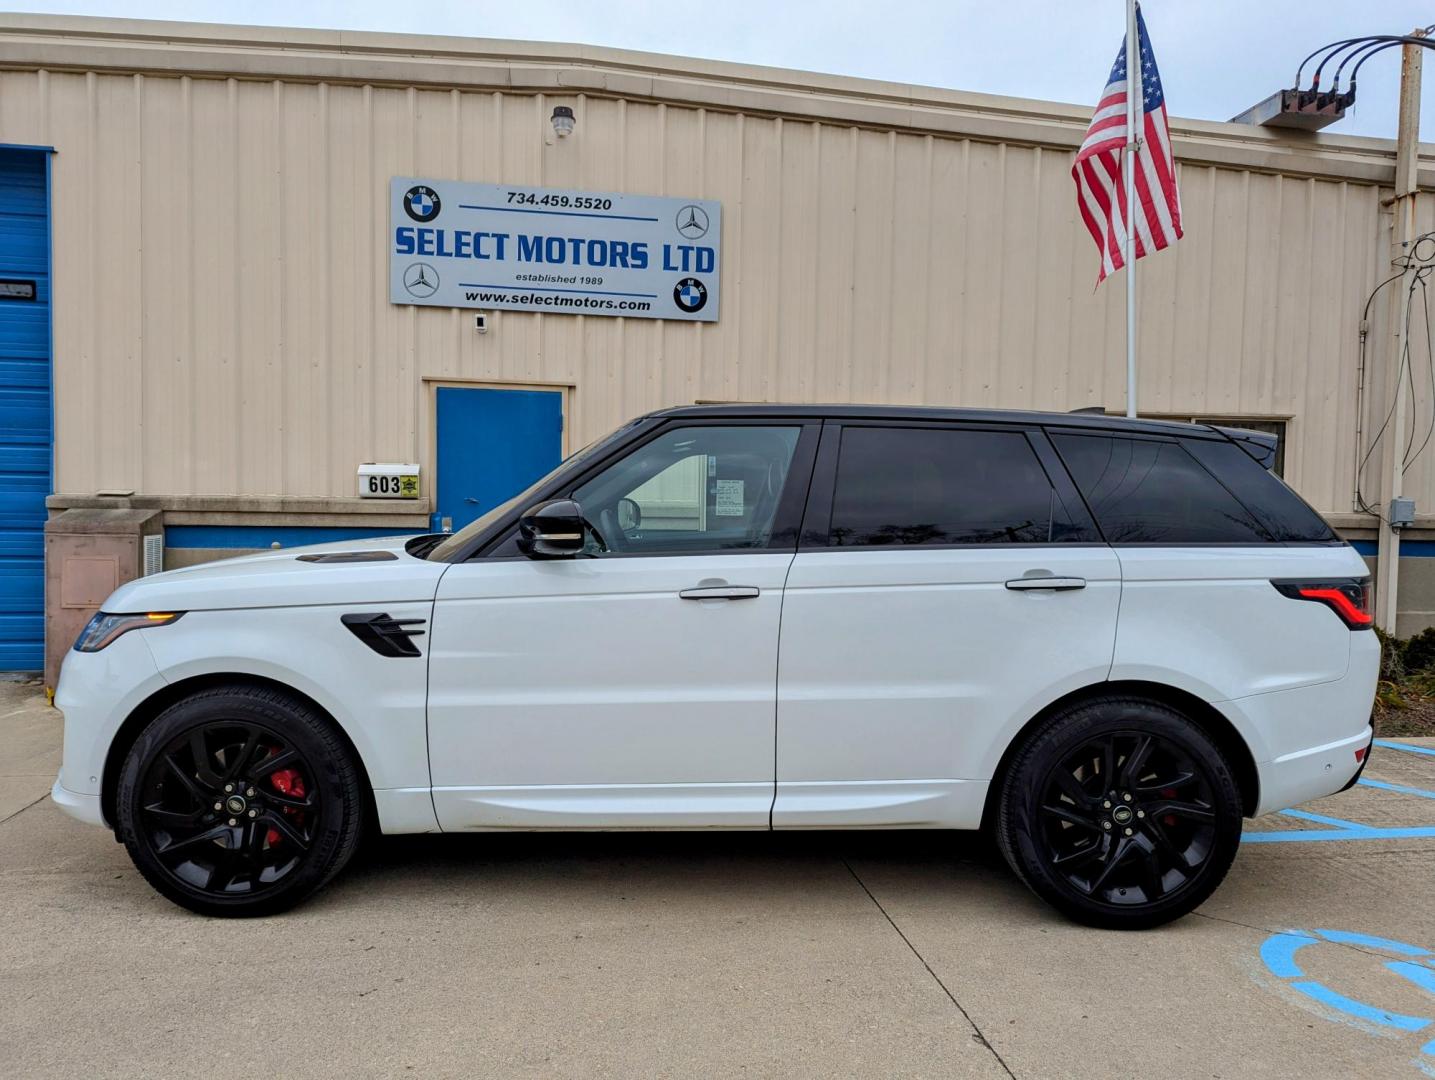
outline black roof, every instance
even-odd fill
[[[1053,426],[1175,435],[1212,435],[1217,430],[1210,425],[1158,420],[1138,419],[1087,412],[1074,413],[993,409],[975,409],[892,405],[735,403],[681,406],[656,411],[646,415],[664,418],[712,418],[735,417],[815,419],[885,419],[940,420]]]

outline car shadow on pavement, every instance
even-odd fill
[[[779,892],[835,882],[865,889],[868,881],[901,879],[907,886],[929,886],[942,892],[979,883],[1016,897],[1025,895],[991,842],[980,833],[927,830],[883,831],[839,832],[609,832],[499,833],[374,837],[329,893],[367,895],[393,888],[411,891],[418,882],[440,891],[472,889],[475,897],[494,889],[510,891],[547,890],[569,894],[588,885],[602,893],[614,886],[676,893],[721,889]],[[334,903],[351,902],[337,895]]]

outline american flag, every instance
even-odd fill
[[[1098,284],[1124,265],[1124,249],[1128,217],[1120,156],[1128,141],[1126,109],[1129,83],[1124,40],[1073,167],[1080,212],[1102,256]],[[1136,15],[1138,30],[1140,68],[1135,83],[1142,97],[1138,134],[1143,140],[1135,161],[1135,253],[1137,258],[1170,245],[1182,236],[1180,206],[1163,92],[1149,37],[1138,5]]]

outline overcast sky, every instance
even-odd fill
[[[0,0],[0,9],[11,10],[579,42],[1077,103],[1094,103],[1124,34],[1123,0],[716,0],[698,4],[680,0],[365,0],[74,0],[12,4]],[[1148,0],[1143,6],[1172,115],[1224,121],[1291,82],[1300,59],[1322,44],[1363,34],[1399,34],[1435,22],[1435,0]],[[1395,132],[1399,49],[1376,56],[1362,71],[1358,104],[1334,131],[1390,137]],[[1435,142],[1435,54],[1425,81],[1423,139]]]

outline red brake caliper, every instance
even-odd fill
[[[276,771],[269,778],[271,784],[280,794],[296,798],[303,798],[306,792],[303,776],[295,769],[289,768]],[[274,846],[280,842],[281,836],[279,832],[271,827],[268,831],[266,838],[268,846]],[[284,808],[285,813],[291,813],[291,808]]]
[[[1174,827],[1176,824],[1176,815],[1168,814],[1163,816],[1163,823],[1169,827]],[[1163,798],[1174,799],[1177,793],[1175,788],[1165,788],[1160,793]]]

